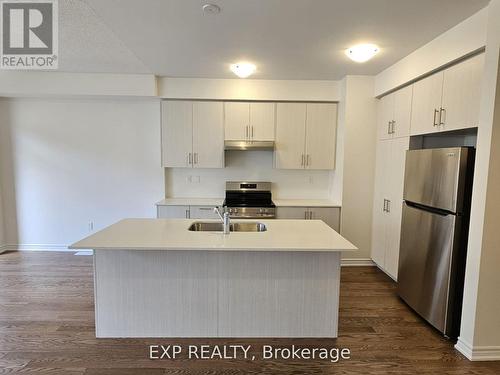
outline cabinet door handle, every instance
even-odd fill
[[[188,156],[188,164],[191,165],[192,165],[192,153],[189,153]]]
[[[445,109],[441,107],[439,113],[439,125],[445,125],[446,110]]]
[[[252,124],[251,129],[251,138],[253,141],[254,135],[254,127]]]
[[[198,153],[194,153],[194,164],[198,164]]]
[[[245,126],[245,138],[247,141],[249,137],[248,126],[249,125]]]
[[[302,154],[301,157],[301,166],[304,166],[305,161],[304,156],[304,154]]]
[[[438,124],[436,120],[437,115],[440,111],[436,109],[434,109],[433,125],[434,126],[438,126]]]
[[[308,213],[307,209],[304,213],[304,219],[307,220],[308,218]]]
[[[200,207],[197,209],[205,211],[212,211],[215,209],[211,207]]]
[[[387,205],[386,207],[387,201],[388,200],[384,199],[383,206],[383,212],[387,212],[387,207],[386,209]]]
[[[391,201],[389,200],[387,200],[387,208],[386,212],[389,213],[390,213],[390,205]]]
[[[185,212],[185,216],[187,219],[190,218],[190,213],[189,209],[186,209]]]
[[[310,164],[310,154],[307,154],[306,159],[306,166],[309,166]]]
[[[392,121],[391,130],[391,134],[395,134],[395,129],[396,121],[394,120]]]
[[[389,121],[388,120],[387,129],[387,134],[391,134],[391,123],[393,122]]]
[[[312,220],[313,218],[313,211],[310,211],[309,214],[309,219]]]

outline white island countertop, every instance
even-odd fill
[[[315,251],[324,252],[357,250],[355,246],[320,220],[254,220],[266,225],[268,231],[260,232],[232,232],[226,236],[220,232],[195,232],[187,230],[193,222],[200,220],[186,219],[124,219],[70,246],[71,249],[121,250],[125,249],[140,250],[179,250],[234,251]],[[243,220],[232,220],[236,222]]]

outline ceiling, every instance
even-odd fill
[[[339,79],[348,74],[376,74],[410,53],[487,5],[488,0],[211,0],[66,0],[60,2],[59,51],[59,66],[62,71],[77,72],[148,73],[176,77],[234,78],[228,65],[242,59],[254,62],[258,68],[252,79]],[[368,63],[358,64],[347,59],[343,52],[347,47],[360,42],[371,42],[379,45],[382,51]],[[201,6],[206,3],[218,4],[222,11],[216,15],[204,14]]]

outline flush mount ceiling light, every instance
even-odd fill
[[[216,14],[220,13],[221,9],[218,5],[212,4],[204,4],[202,8],[204,13],[207,14]]]
[[[379,47],[374,44],[361,44],[348,48],[344,53],[351,59],[356,62],[361,63],[365,62],[369,60],[375,56],[379,51]]]
[[[231,64],[230,66],[230,70],[239,77],[242,78],[246,78],[253,74],[256,70],[256,66],[254,64],[245,62],[237,62],[239,63]]]

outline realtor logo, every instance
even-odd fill
[[[2,35],[0,39],[1,43],[0,66],[3,69],[23,70],[34,69],[44,70],[58,68],[58,21],[57,0],[33,0],[29,1],[17,0],[0,0],[0,14]]]

